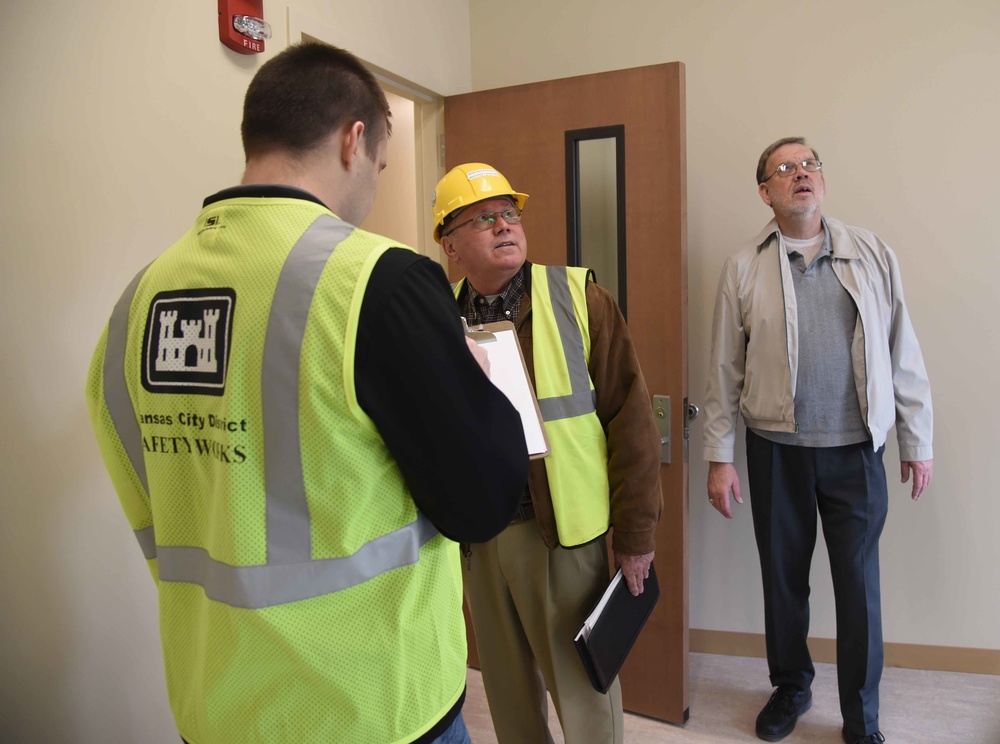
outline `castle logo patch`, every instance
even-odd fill
[[[158,393],[222,395],[224,391],[232,331],[232,323],[236,297],[234,290],[226,288],[178,290],[158,293],[152,300],[147,318],[143,347],[142,382],[147,391]]]

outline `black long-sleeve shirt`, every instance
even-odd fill
[[[482,542],[499,533],[510,522],[527,479],[529,461],[519,416],[505,396],[489,381],[465,346],[458,310],[442,268],[429,259],[404,249],[390,249],[379,259],[372,272],[361,307],[355,367],[358,402],[374,422],[400,468],[416,504],[444,535],[458,542]]]

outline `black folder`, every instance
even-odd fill
[[[574,644],[579,652],[594,688],[601,693],[606,693],[612,684],[659,597],[659,588],[654,567],[651,563],[648,577],[644,581],[644,592],[638,596],[632,596],[620,569],[574,639]]]

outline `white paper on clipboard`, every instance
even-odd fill
[[[512,323],[504,321],[468,328],[468,334],[475,339],[478,333],[480,346],[487,352],[490,364],[490,378],[494,385],[503,392],[520,414],[529,456],[534,459],[550,454],[550,449],[535,396]],[[495,340],[484,339],[486,333],[492,334]]]

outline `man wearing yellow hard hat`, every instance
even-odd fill
[[[612,547],[632,594],[640,593],[654,555],[654,532],[661,510],[658,439],[645,384],[625,321],[612,296],[595,282],[593,272],[585,268],[531,264],[526,260],[527,243],[521,217],[528,195],[514,190],[504,175],[485,163],[467,163],[450,170],[438,184],[433,199],[434,238],[465,278],[454,285],[456,300],[470,325],[505,320],[513,321],[538,399],[552,451],[545,459],[532,462],[520,510],[509,527],[489,542],[462,546],[464,577],[490,709],[500,744],[552,741],[547,724],[546,688],[551,692],[567,744],[598,744],[623,741],[621,691],[617,679],[606,695],[593,690],[572,639],[608,583],[605,533],[612,529]]]

